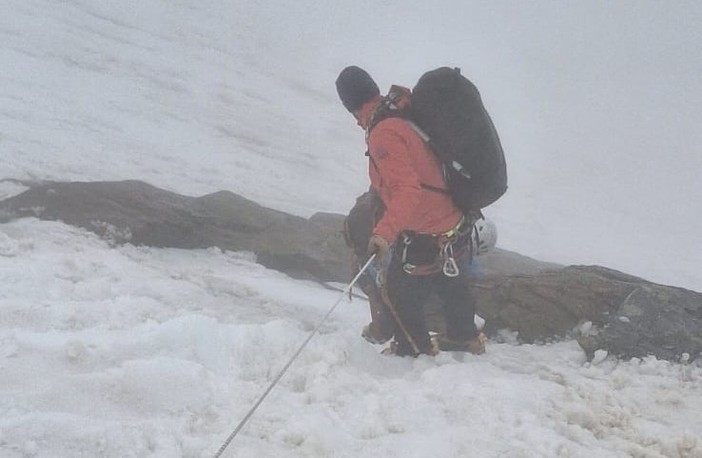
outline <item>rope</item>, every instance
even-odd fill
[[[295,360],[300,355],[302,351],[342,300],[351,289],[356,282],[375,258],[376,254],[373,254],[345,289],[340,297],[330,309],[291,358],[274,379],[258,400],[248,412],[214,455],[215,458],[219,458],[257,409],[266,397],[272,390]]]

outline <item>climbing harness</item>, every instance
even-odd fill
[[[466,243],[465,237],[471,233],[473,227],[472,220],[464,215],[455,227],[446,232],[437,234],[425,233],[403,233],[400,243],[402,247],[401,254],[402,268],[406,274],[418,276],[431,275],[441,272],[448,277],[456,277],[460,275],[460,270],[457,260],[463,256],[467,250],[472,255],[471,243]],[[436,258],[420,264],[409,263],[409,255],[410,247],[416,239],[421,239],[436,249]]]

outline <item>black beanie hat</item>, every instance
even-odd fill
[[[349,112],[353,112],[362,107],[362,105],[371,100],[380,94],[378,86],[369,74],[364,70],[356,66],[350,66],[342,70],[336,81],[336,86],[338,94],[343,104]]]

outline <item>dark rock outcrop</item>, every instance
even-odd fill
[[[485,318],[488,331],[506,328],[517,331],[521,340],[531,342],[566,336],[576,337],[588,356],[592,358],[596,350],[603,349],[612,354],[625,358],[653,355],[666,360],[680,360],[686,353],[688,360],[696,359],[702,351],[702,294],[680,288],[661,285],[599,266],[571,266],[542,272],[535,275],[488,275],[478,280],[478,312]]]
[[[661,359],[686,362],[698,359],[702,351],[702,294],[682,289],[647,283],[632,284],[633,289],[611,314],[609,320],[594,334],[580,336],[578,340],[590,359],[596,350],[603,349],[622,358],[642,357],[653,355]]]
[[[215,246],[229,250],[254,252],[262,265],[285,272],[294,277],[330,281],[348,278],[350,269],[338,215],[319,214],[307,219],[265,208],[234,193],[223,191],[197,198],[175,194],[138,181],[117,182],[49,183],[35,186],[23,193],[0,202],[0,211],[17,217],[32,216],[47,220],[57,220],[95,232],[115,243],[130,243],[157,247],[204,248]]]
[[[262,265],[285,272],[293,277],[325,281],[347,282],[350,275],[350,254],[341,234],[343,215],[317,214],[307,219],[268,209],[230,192],[220,192],[197,198],[174,194],[137,181],[86,183],[47,183],[34,186],[22,194],[0,201],[0,214],[5,215],[3,219],[31,216],[49,220],[58,220],[96,232],[113,243],[129,243],[159,247],[200,248],[216,246],[222,249],[254,252]],[[485,318],[488,332],[506,328],[516,331],[522,341],[533,342],[568,336],[576,336],[589,357],[599,348],[626,358],[650,355],[677,361],[685,353],[694,361],[702,350],[702,294],[683,289],[659,285],[612,270],[596,266],[561,266],[541,262],[503,250],[496,250],[491,254],[476,259],[476,292],[479,314]],[[428,315],[437,328],[441,328],[440,315],[435,307]]]

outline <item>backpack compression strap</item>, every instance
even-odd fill
[[[407,118],[406,121],[409,125],[418,135],[431,150],[434,151],[431,145],[431,139],[427,133],[420,128],[417,124]],[[448,189],[432,186],[424,183],[420,183],[420,186],[423,188],[431,191],[449,195],[451,194],[450,190]],[[444,163],[442,163],[443,174],[445,179],[449,179],[448,178]]]

